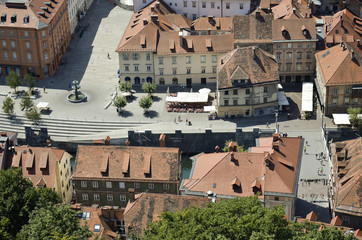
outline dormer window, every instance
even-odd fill
[[[30,23],[29,22],[29,15],[25,15],[24,19],[22,20],[24,20],[24,24]]]
[[[288,38],[289,36],[288,30],[287,30],[285,26],[282,26],[281,31],[284,38]]]
[[[7,17],[6,13],[3,13],[1,17],[1,22],[3,22],[1,23],[6,22],[6,15]]]
[[[14,14],[13,15],[11,18],[11,23],[15,23],[16,21],[17,16],[18,15]]]

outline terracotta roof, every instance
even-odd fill
[[[123,179],[153,180],[172,181],[179,181],[179,150],[175,148],[147,147],[134,147],[112,146],[78,146],[77,155],[74,168],[73,179],[98,178]],[[106,174],[101,172],[102,161],[99,161],[106,155],[108,155],[108,170]],[[145,161],[150,157],[150,168],[152,169],[151,174],[146,174],[144,166],[147,165]]]
[[[260,190],[263,196],[265,192],[274,192],[289,194],[296,194],[294,186],[296,172],[299,165],[299,151],[295,151],[300,148],[301,138],[281,138],[276,141],[282,143],[278,151],[274,150],[270,153],[236,152],[201,154],[194,156],[196,160],[190,178],[192,181],[184,181],[183,187],[186,194],[193,194],[193,192],[204,193],[211,191],[218,196],[222,195],[231,196],[250,196],[255,194],[254,190]],[[281,162],[286,159],[296,167],[289,167]],[[268,162],[268,166],[266,166],[266,157]]]
[[[22,167],[23,176],[26,178],[28,177],[33,183],[36,188],[39,184],[54,189],[56,169],[56,162],[60,161],[65,151],[60,149],[55,148],[43,147],[37,147],[17,146],[15,148],[15,152],[12,157],[12,167]],[[46,168],[44,161],[46,155],[47,163]]]
[[[189,29],[191,27],[192,23],[192,21],[184,16],[180,14],[168,14],[164,16],[172,23],[175,24],[178,28]]]
[[[356,139],[342,142],[332,143],[331,148],[332,156],[334,167],[337,170],[336,173],[335,179],[337,187],[337,191],[335,196],[333,209],[336,211],[354,215],[358,216],[362,216],[362,208],[359,194],[359,190],[362,180],[362,137]],[[335,166],[340,163],[345,163],[342,165]],[[338,175],[343,172],[342,176]],[[337,148],[340,149],[337,153]],[[339,156],[341,153],[343,157]]]
[[[233,18],[231,17],[223,17],[219,18],[215,17],[200,17],[193,21],[191,26],[191,30],[196,31],[205,31],[209,30],[214,31],[232,31],[232,26]]]
[[[218,89],[236,87],[233,84],[233,80],[247,80],[248,83],[257,84],[265,82],[279,81],[278,65],[276,61],[274,56],[268,53],[257,47],[246,47],[235,49],[225,56],[222,59],[219,63],[218,76]],[[223,64],[220,62],[223,61]]]
[[[200,206],[204,206],[210,202],[210,198],[202,197],[184,196],[168,194],[142,193],[136,195],[135,201],[131,203],[129,201],[124,213],[125,229],[131,229],[140,235],[142,233],[142,229],[146,228],[149,223],[153,221],[158,220],[158,216],[164,211],[170,211],[175,212],[186,208]]]
[[[157,50],[157,54],[163,55],[168,54],[198,53],[225,53],[233,49],[233,38],[232,34],[220,35],[196,35],[179,37],[179,32],[172,31],[170,32],[160,32],[159,37],[159,41]],[[180,45],[180,39],[182,39],[182,43]],[[211,47],[207,46],[211,43]]]
[[[250,42],[257,44],[259,42],[268,42],[272,43],[273,36],[272,31],[272,26],[273,14],[265,14],[264,15],[262,11],[258,18],[255,14],[245,15],[237,15],[233,17],[233,27],[235,43],[239,43]]]
[[[312,9],[308,8],[307,4],[304,4],[300,1],[287,0],[283,0],[276,6],[272,7],[272,12],[274,15],[274,19],[293,19],[306,18],[310,18],[311,14],[311,10]]]
[[[307,213],[306,219],[310,221],[316,221],[317,220],[317,216],[314,211],[311,211],[308,215]]]
[[[316,40],[316,33],[315,20],[310,18],[306,19],[302,18],[304,19],[274,19],[273,22],[273,41],[284,40],[282,41],[295,40]],[[287,31],[283,33],[283,29]]]
[[[354,52],[357,59],[351,60],[351,50],[346,47],[340,46],[340,44],[323,51],[318,52],[315,56],[316,56],[316,61],[320,69],[323,78],[324,83],[326,86],[343,85],[361,84],[360,77],[362,74],[362,69],[358,61],[358,53]]]

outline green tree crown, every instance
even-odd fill
[[[120,91],[125,92],[130,92],[132,89],[132,85],[131,83],[126,81],[127,82],[121,82],[119,86]]]
[[[32,90],[35,86],[35,81],[33,77],[29,74],[27,73],[24,77],[24,81],[26,85],[29,89],[30,90]]]
[[[113,104],[116,107],[120,109],[124,108],[127,104],[126,98],[121,96],[119,96],[115,98]]]
[[[26,111],[25,114],[28,119],[33,122],[38,122],[36,121],[40,120],[40,115],[41,115],[36,108],[32,108],[30,111]]]
[[[25,92],[20,103],[21,108],[23,108],[27,111],[34,106],[34,104],[32,100],[27,92]]]
[[[15,71],[11,71],[9,75],[7,76],[6,83],[9,87],[14,89],[16,92],[17,87],[21,85],[21,81],[19,77]]]
[[[142,86],[143,91],[151,95],[153,93],[156,91],[156,84],[147,82],[148,83],[144,83]]]
[[[14,109],[15,103],[10,97],[8,97],[3,101],[3,105],[2,108],[4,112],[5,113],[10,116],[14,113]]]
[[[139,101],[139,106],[144,109],[146,110],[150,108],[151,107],[153,102],[151,97],[149,96],[146,96],[142,97]]]

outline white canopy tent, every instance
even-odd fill
[[[188,103],[204,103],[208,102],[208,93],[204,92],[203,93],[193,92],[178,92],[176,97],[174,97],[170,96],[166,97],[166,102],[171,102]]]
[[[216,111],[216,107],[214,106],[204,106],[204,112],[215,112]]]
[[[347,114],[332,114],[334,123],[337,125],[350,125],[349,115]]]
[[[49,108],[49,103],[47,102],[39,102],[36,106],[40,111],[43,110],[48,110]]]
[[[302,98],[301,111],[304,112],[309,112],[313,111],[313,83],[305,82],[302,87]]]
[[[278,91],[278,102],[279,106],[289,106],[289,103],[286,96],[284,91]]]

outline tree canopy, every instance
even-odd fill
[[[115,98],[113,104],[113,105],[119,109],[120,109],[124,108],[127,104],[126,98],[121,96],[119,96]]]
[[[20,103],[20,106],[26,110],[27,111],[34,106],[34,104],[32,100],[27,92],[25,92]]]
[[[233,141],[233,140],[230,139],[230,140],[225,141],[224,147],[222,149],[223,152],[228,152],[229,150],[229,146],[228,148],[229,143]],[[239,146],[238,144],[237,148],[237,152],[247,152],[247,149],[244,149],[244,146]]]
[[[21,81],[19,77],[15,71],[11,71],[9,75],[7,76],[6,83],[9,87],[14,89],[16,92],[17,87],[21,85]]]
[[[15,104],[13,100],[9,97],[8,97],[3,101],[3,105],[2,108],[4,112],[5,113],[9,116],[11,116],[14,112],[14,108]]]
[[[156,91],[156,84],[147,82],[143,84],[142,87],[143,91],[149,94],[150,95]]]
[[[40,120],[40,113],[36,110],[38,109],[34,108],[29,111],[25,112],[26,117],[31,121],[34,122],[38,122],[36,121]]]
[[[163,212],[160,217],[160,220],[150,223],[148,228],[144,230],[143,239],[155,239],[214,239],[251,239],[255,240],[276,239],[314,240],[325,239],[354,239],[350,236],[344,236],[343,233],[335,228],[326,228],[319,232],[316,224],[308,222],[300,223],[289,222],[284,219],[284,210],[282,205],[271,209],[263,207],[257,196],[252,197],[238,198],[227,200],[222,200],[216,203],[210,203],[205,207],[188,208],[177,212]]]
[[[152,105],[153,102],[151,97],[149,96],[146,96],[142,97],[139,101],[139,106],[145,110],[145,111],[149,109]]]
[[[35,86],[35,81],[33,77],[31,75],[27,74],[24,76],[24,81],[26,85],[29,89],[30,90],[32,90]]]
[[[362,113],[361,112],[361,108],[355,108],[349,107],[347,111],[349,115],[349,119],[351,123],[352,126],[359,129],[361,132],[362,130],[362,119],[358,118],[358,114]]]
[[[125,92],[130,92],[132,89],[132,85],[131,83],[126,81],[127,82],[121,82],[119,86],[120,91]]]

